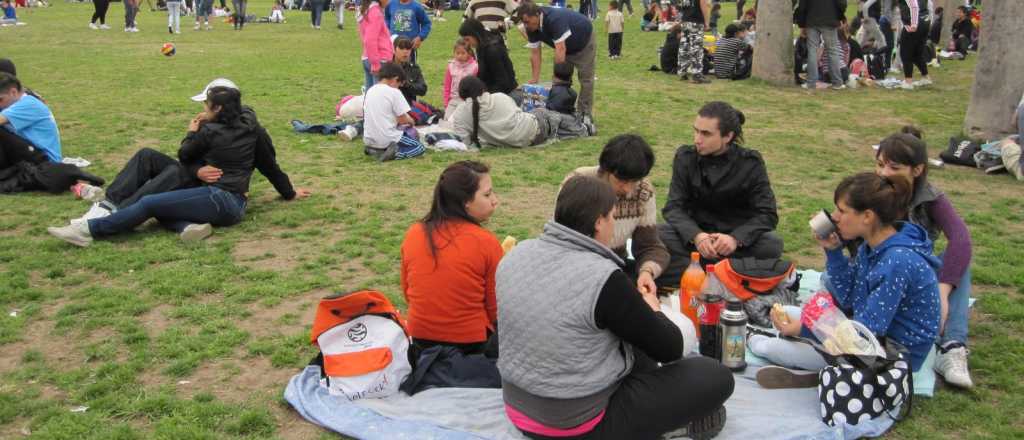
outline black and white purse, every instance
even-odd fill
[[[818,394],[822,421],[829,426],[856,425],[886,414],[896,421],[902,420],[910,415],[913,398],[913,379],[907,349],[894,341],[883,338],[877,343],[884,355],[854,355],[848,354],[832,355],[815,343],[811,343],[825,359],[828,365],[819,372]]]

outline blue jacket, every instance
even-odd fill
[[[826,271],[832,282],[832,295],[838,306],[877,335],[886,336],[907,347],[910,352],[912,369],[917,372],[938,336],[940,317],[940,300],[936,273],[942,262],[932,254],[932,244],[923,228],[911,223],[898,223],[898,232],[873,250],[865,243],[860,246],[856,259],[852,262],[844,255],[841,248],[827,251]]]
[[[415,0],[413,0],[408,3],[404,4],[399,0],[394,0],[389,2],[385,12],[385,18],[389,31],[393,35],[402,36],[411,39],[418,37],[422,40],[426,40],[431,30],[431,22],[423,6]]]

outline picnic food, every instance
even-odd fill
[[[517,241],[514,237],[510,236],[506,236],[506,237],[501,244],[502,250],[503,248],[504,253],[507,253],[516,245]]]

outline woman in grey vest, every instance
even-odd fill
[[[623,262],[608,246],[614,236],[616,195],[608,183],[595,177],[579,176],[567,180],[557,198],[554,219],[546,224],[540,237],[522,242],[502,259],[496,274],[500,355],[498,360],[506,412],[512,423],[529,438],[646,439],[680,436],[703,439],[715,436],[725,424],[724,402],[733,393],[734,381],[729,370],[710,358],[680,358],[694,347],[684,347],[681,331],[662,312],[654,292],[642,293],[621,269]]]

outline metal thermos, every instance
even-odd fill
[[[723,365],[734,371],[743,371],[747,365],[745,361],[746,345],[746,327],[748,318],[744,310],[742,302],[735,298],[729,298],[719,320],[721,331],[721,361]]]
[[[699,345],[700,353],[704,356],[719,360],[722,358],[719,324],[719,320],[723,305],[722,297],[716,294],[703,294],[699,296],[700,304],[698,311],[698,317],[700,324],[700,334]]]

